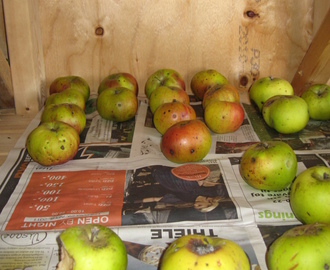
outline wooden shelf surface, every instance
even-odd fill
[[[24,115],[6,114],[4,115],[0,114],[0,165],[2,165],[6,159],[11,149],[13,149],[17,141],[22,135],[25,130],[31,121],[34,117],[34,115]]]

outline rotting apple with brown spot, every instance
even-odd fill
[[[150,75],[147,80],[145,86],[145,93],[148,99],[150,98],[151,94],[154,90],[160,86],[172,86],[181,88],[185,91],[185,83],[183,78],[180,73],[175,70],[166,68],[168,69],[160,69]]]
[[[135,77],[131,74],[126,72],[121,72],[117,73],[111,74],[103,79],[100,84],[98,88],[98,94],[99,94],[103,91],[108,88],[120,87],[124,87],[129,89],[134,92],[137,97],[138,93],[138,89],[139,90],[137,81]]]
[[[196,113],[194,109],[189,105],[181,102],[175,101],[173,102],[165,103],[159,106],[155,112],[153,116],[153,122],[156,129],[163,135],[169,127],[170,127],[176,123],[183,121],[196,119]]]
[[[154,90],[150,96],[149,101],[149,106],[152,113],[154,113],[158,107],[164,103],[174,102],[175,101],[179,101],[183,103],[188,105],[190,104],[189,97],[186,91],[181,88],[177,87],[165,86],[160,86]]]
[[[193,93],[197,99],[198,100],[202,101],[205,93],[208,89],[215,85],[218,85],[227,84],[228,82],[227,78],[223,75],[217,71],[213,69],[206,69],[208,70],[203,70],[198,72],[192,77],[190,85]]]
[[[159,265],[159,270],[194,270],[202,270],[207,269],[212,270],[219,269],[217,270],[233,269],[250,270],[251,268],[249,259],[242,247],[234,241],[218,237],[214,237],[192,234],[194,235],[185,235],[173,241],[164,252]]]
[[[209,130],[205,124],[200,120],[197,119],[193,120],[182,121],[175,124],[169,128],[167,130],[164,134],[161,141],[161,150],[165,157],[169,160],[176,163],[180,163],[195,162],[202,160],[208,153],[211,147],[211,135]]]
[[[89,98],[90,94],[90,88],[86,80],[79,76],[62,76],[64,77],[59,77],[54,80],[51,84],[49,90],[50,95],[54,94],[55,93],[59,93],[69,88],[78,90],[83,96],[86,103]]]

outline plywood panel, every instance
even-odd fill
[[[161,68],[174,68],[182,74],[188,86],[193,75],[199,70],[213,68],[224,74],[230,82],[246,91],[255,78],[270,75],[292,79],[312,39],[313,23],[313,0],[270,1],[248,0],[243,1],[193,0],[175,0],[165,1],[143,0],[137,1],[121,0],[69,0],[65,1],[53,0],[44,1],[40,0],[39,7],[46,80],[46,90],[55,77],[73,74],[82,76],[89,82],[92,92],[96,92],[99,82],[108,74],[121,71],[130,72],[137,78],[140,88],[140,95],[144,95],[143,90],[146,79],[153,72]]]
[[[34,114],[39,111],[41,104],[41,94],[44,92],[45,74],[42,51],[41,36],[41,32],[39,20],[39,15],[38,2],[34,0],[28,0],[24,1],[16,0],[3,0],[8,47],[12,80],[12,84],[14,93],[16,113],[21,114]]]

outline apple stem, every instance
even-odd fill
[[[269,76],[270,80],[273,80],[273,76],[271,75]]]
[[[91,242],[94,242],[94,238],[96,238],[99,232],[99,229],[97,227],[93,227],[91,230]]]
[[[269,144],[267,142],[263,142],[263,145],[266,149],[269,148]]]

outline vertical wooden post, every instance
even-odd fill
[[[292,81],[292,85],[297,95],[301,95],[307,88],[313,84],[320,83],[324,83],[328,81],[330,77],[330,12],[330,8],[324,20],[316,34],[307,52],[298,68],[298,69]]]
[[[21,1],[19,0],[3,0],[5,17],[5,21],[7,32],[8,47],[12,80],[12,84],[14,93],[16,114],[34,114],[38,112],[41,107],[42,100],[40,95],[44,92],[45,78],[45,73],[40,26],[38,1],[30,0]]]

